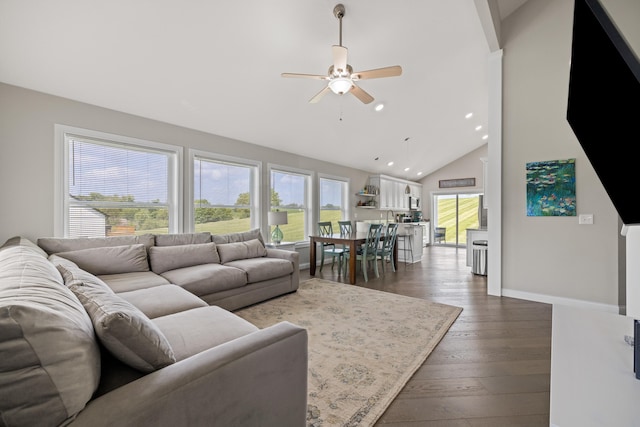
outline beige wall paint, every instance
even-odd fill
[[[423,214],[425,219],[431,219],[432,213],[432,196],[437,193],[456,191],[463,192],[484,191],[483,170],[483,163],[480,158],[488,158],[488,144],[484,145],[468,154],[430,174],[421,180],[422,186],[422,195],[421,200],[423,208]],[[476,185],[473,187],[463,187],[448,189],[443,189],[439,188],[439,181],[447,179],[458,179],[461,178],[476,178]]]
[[[52,236],[54,232],[53,214],[54,204],[54,124],[60,124],[185,147],[184,162],[188,161],[188,148],[262,161],[264,182],[267,182],[268,163],[309,170],[318,173],[349,178],[351,182],[350,206],[355,206],[355,188],[359,188],[367,182],[369,174],[363,171],[352,169],[243,142],[180,127],[57,97],[0,83],[0,183],[0,243],[18,234],[31,239],[46,236]],[[184,186],[186,190],[188,183],[185,179]],[[352,207],[351,216],[355,213]]]
[[[618,242],[619,236],[618,215],[566,120],[567,101],[573,15],[573,0],[537,0],[528,2],[503,22],[502,31],[504,47],[503,113],[502,212],[502,281],[503,295],[524,296],[555,302],[588,302],[615,310],[618,300]],[[578,225],[578,217],[526,217],[525,166],[527,162],[559,159],[576,158],[576,190],[577,212],[594,214],[594,225]]]

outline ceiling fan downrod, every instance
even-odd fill
[[[345,13],[345,8],[343,4],[338,4],[334,7],[333,11],[334,15],[339,21],[339,46],[342,46],[342,18],[344,17]]]

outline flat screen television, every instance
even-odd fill
[[[635,154],[640,142],[640,62],[598,0],[575,0],[567,119],[578,140],[609,196],[623,223],[627,225],[640,224],[640,210],[635,194],[640,168],[640,160]]]

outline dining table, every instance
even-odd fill
[[[345,234],[335,234],[323,236],[319,235],[310,235],[310,275],[315,277],[316,267],[316,252],[318,244],[322,244],[331,243],[337,245],[343,245],[349,248],[350,254],[355,254],[359,247],[366,242],[368,231],[355,231],[354,232]],[[349,284],[356,284],[356,256],[349,256]],[[392,261],[394,264],[394,269],[397,269],[397,264],[398,252],[397,243],[394,243]],[[381,242],[385,239],[385,235],[383,230],[380,237]]]

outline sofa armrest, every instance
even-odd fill
[[[77,416],[70,426],[167,426],[186,425],[233,426],[258,426],[271,425],[299,427],[305,425],[307,405],[307,330],[287,322],[282,322],[210,349],[154,372],[91,401]]]
[[[291,251],[271,248],[267,248],[267,257],[285,259],[290,261],[293,263],[292,286],[291,292],[297,290],[299,286],[299,258],[300,254],[296,251]]]

